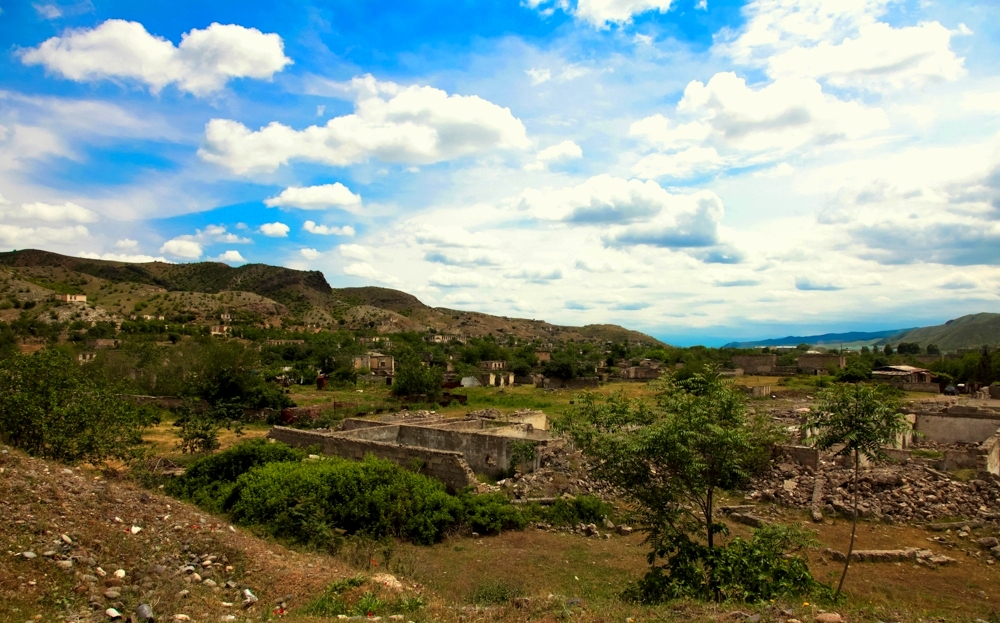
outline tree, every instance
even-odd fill
[[[443,380],[442,368],[430,366],[424,366],[416,353],[408,349],[400,349],[397,359],[397,368],[392,387],[392,393],[399,396],[419,395],[423,394],[432,397],[438,396],[441,392]]]
[[[839,596],[848,570],[855,540],[858,515],[858,476],[861,458],[874,463],[884,462],[889,458],[883,447],[896,441],[898,435],[911,430],[900,410],[902,403],[896,391],[884,385],[846,384],[832,387],[819,394],[819,404],[810,412],[802,426],[803,433],[816,433],[806,441],[823,450],[842,445],[835,455],[849,457],[853,462],[853,520],[851,537],[844,568],[834,596]]]
[[[921,348],[919,343],[915,343],[901,342],[897,347],[898,354],[903,355],[917,355],[921,354]]]
[[[669,596],[687,594],[720,597],[720,588],[716,574],[716,537],[726,529],[712,517],[719,490],[739,489],[769,466],[769,447],[777,438],[777,430],[761,416],[749,417],[743,393],[726,384],[710,371],[680,382],[670,376],[658,382],[658,393],[655,404],[629,399],[622,393],[603,398],[589,393],[582,398],[582,404],[557,423],[592,460],[592,476],[619,488],[633,502],[650,545],[648,583],[660,583],[659,594]],[[656,558],[666,559],[665,566],[655,566]]]
[[[935,344],[928,344],[926,348],[927,355],[940,355],[941,351],[939,347]]]
[[[894,352],[892,347],[890,344],[886,344],[883,349],[883,353],[887,356],[891,356]]]
[[[47,349],[33,355],[15,355],[0,361],[0,439],[31,454],[72,463],[78,462],[101,463],[109,459],[129,460],[139,455],[143,429],[157,420],[152,410],[121,397],[123,387],[99,378],[89,378],[69,355],[57,350]]]

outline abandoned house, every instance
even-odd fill
[[[893,365],[876,368],[871,372],[875,379],[900,388],[906,391],[927,391],[936,393],[940,391],[940,385],[933,382],[934,373],[925,369],[907,365]]]
[[[628,381],[649,381],[659,379],[661,374],[658,367],[639,365],[641,366],[632,366],[622,369],[620,374],[622,379]]]
[[[377,352],[372,351],[354,358],[353,365],[355,369],[368,368],[374,376],[394,376],[394,357]]]
[[[91,348],[96,350],[103,349],[111,349],[118,348],[122,341],[118,339],[102,338],[87,341],[87,345]]]
[[[479,362],[479,367],[484,370],[493,371],[497,371],[506,369],[506,361],[496,360],[487,360]]]
[[[774,373],[777,362],[777,355],[773,354],[761,354],[757,355],[738,355],[731,357],[735,368],[742,368],[745,375],[769,375]]]
[[[846,365],[846,357],[841,355],[821,354],[807,354],[800,355],[796,361],[798,369],[804,373],[809,374],[822,374],[827,372],[832,369],[843,369]]]
[[[54,300],[66,302],[76,302],[85,303],[87,299],[86,295],[80,294],[54,294],[53,297]]]
[[[551,361],[551,351],[543,350],[536,350],[535,353],[538,362],[541,363]]]
[[[544,414],[537,411],[511,415],[504,420],[473,416],[462,419],[449,419],[433,414],[403,414],[387,416],[378,420],[346,419],[337,431],[300,430],[277,426],[270,429],[269,438],[297,447],[320,446],[321,453],[359,460],[369,454],[408,467],[419,465],[419,472],[439,479],[450,489],[456,491],[478,483],[476,474],[484,474],[491,478],[501,478],[511,469],[515,449],[518,443],[528,443],[535,446],[548,444],[551,440]]]

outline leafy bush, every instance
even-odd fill
[[[69,355],[54,349],[47,349],[33,355],[16,355],[0,360],[0,436],[4,441],[33,455],[69,462],[99,463],[109,459],[129,460],[140,454],[143,429],[158,419],[152,409],[121,398],[122,388],[113,382],[98,378],[88,378]]]
[[[561,498],[557,499],[551,506],[534,508],[530,512],[539,519],[554,525],[561,525],[574,526],[581,523],[586,524],[601,522],[604,518],[610,516],[612,511],[611,506],[596,496],[590,495],[582,495],[569,500]]]
[[[270,443],[264,439],[255,439],[238,444],[220,453],[206,457],[194,462],[180,478],[175,478],[166,485],[166,493],[193,502],[207,510],[220,512],[238,477],[256,467],[277,462],[299,461],[306,456],[305,452],[280,443]]]
[[[485,582],[479,585],[475,588],[471,597],[471,601],[476,604],[485,606],[492,605],[496,605],[508,603],[518,597],[523,596],[524,592],[522,588],[505,580],[493,579]]]
[[[343,593],[350,589],[362,586],[365,580],[364,576],[356,576],[351,578],[340,580],[332,584],[318,597],[309,603],[303,608],[302,613],[306,615],[332,618],[338,615],[346,615],[349,611],[343,599]]]
[[[709,548],[689,539],[685,534],[676,534],[661,553],[667,562],[663,565],[653,566],[641,580],[627,588],[623,596],[632,601],[651,604],[687,597],[752,602],[757,602],[792,596],[815,595],[829,598],[832,590],[813,578],[804,559],[790,553],[812,543],[812,537],[799,529],[780,526],[769,526],[756,530],[750,541],[737,537],[724,547]],[[710,566],[713,570],[714,586],[705,581],[706,571]]]
[[[510,503],[506,496],[500,493],[480,495],[464,495],[460,498],[463,504],[462,521],[474,532],[481,534],[493,534],[508,530],[522,530],[526,524],[526,520],[522,513]]]
[[[459,499],[447,494],[440,482],[405,470],[392,463],[369,457],[361,462],[339,459],[302,463],[271,463],[252,470],[239,478],[226,504],[228,511],[235,522],[262,525],[267,532],[307,543],[322,544],[332,531],[339,529],[351,534],[362,533],[375,537],[394,536],[410,539],[417,543],[429,544],[441,539],[448,527],[457,523],[462,511]]]

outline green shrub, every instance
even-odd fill
[[[596,496],[590,495],[584,495],[569,499],[558,498],[550,507],[538,507],[530,511],[534,518],[556,525],[574,526],[580,524],[600,523],[606,517],[610,516],[612,512],[611,506]]]
[[[727,545],[709,548],[681,534],[662,544],[666,564],[653,566],[641,580],[626,589],[624,596],[628,600],[651,604],[687,597],[703,599],[717,599],[745,602],[758,602],[793,596],[814,595],[830,599],[832,592],[829,587],[816,581],[810,573],[805,559],[793,553],[806,545],[815,544],[813,537],[800,529],[773,525],[755,531],[750,540],[734,537]],[[707,567],[714,567],[716,595],[706,579]]]
[[[474,532],[481,534],[493,534],[508,530],[522,530],[526,524],[526,518],[501,492],[481,495],[464,495],[460,498],[463,505],[462,521]]]
[[[485,606],[492,605],[496,605],[508,603],[514,599],[523,595],[524,591],[520,586],[513,584],[506,580],[493,579],[485,582],[479,585],[475,588],[471,597],[471,601],[476,604]]]
[[[69,462],[101,463],[109,459],[129,460],[141,454],[142,434],[144,428],[158,420],[153,410],[121,397],[126,391],[122,386],[102,378],[89,378],[73,359],[59,350],[47,349],[32,355],[16,354],[0,360],[0,439],[33,455]]]
[[[297,462],[306,457],[305,452],[288,446],[282,443],[270,443],[265,439],[256,439],[240,443],[220,453],[197,460],[185,471],[184,475],[169,482],[166,486],[166,493],[190,501],[212,512],[221,512],[225,502],[240,476],[256,467],[275,462]]]
[[[349,534],[362,533],[373,537],[396,536],[426,545],[440,540],[448,527],[457,523],[462,511],[460,500],[447,494],[439,481],[407,471],[390,462],[368,457],[359,463],[341,458],[309,463],[272,463],[254,469],[239,477],[225,507],[235,522],[262,525],[269,533],[312,544],[329,531],[340,529]]]
[[[365,580],[364,576],[356,576],[351,578],[340,580],[328,586],[322,594],[309,603],[302,609],[302,613],[306,615],[332,618],[338,615],[348,615],[348,609],[343,599],[343,593],[349,589],[358,587],[363,585]]]

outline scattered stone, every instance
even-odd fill
[[[140,621],[153,621],[154,617],[152,609],[150,605],[143,603],[138,606],[136,610],[136,618]]]
[[[372,577],[372,581],[380,584],[386,588],[393,591],[402,591],[404,587],[400,581],[395,576],[388,574],[377,574]]]
[[[836,613],[825,612],[817,615],[816,618],[816,623],[841,623],[843,620],[840,614]]]
[[[56,566],[62,569],[67,570],[71,570],[73,567],[73,560],[60,560],[55,562]]]
[[[26,559],[33,559],[37,557],[37,556],[34,552],[30,551],[26,551],[21,553],[21,556]]]
[[[109,617],[108,618],[113,620],[121,618],[121,614],[114,608],[109,608],[105,610],[105,614]]]
[[[119,591],[113,589],[109,589],[104,592],[104,597],[111,600],[115,600],[120,599],[121,595]]]
[[[617,528],[618,534],[624,536],[630,535],[633,531],[633,527],[623,525],[619,525]]]
[[[119,569],[114,572],[114,577],[121,579],[126,577],[126,571],[123,569]]]
[[[248,608],[258,601],[258,599],[248,588],[243,590],[244,599],[242,604],[243,608]]]
[[[62,534],[61,533],[60,538],[65,544],[69,545],[73,545],[73,540],[66,534]]]
[[[190,591],[185,589],[178,592],[176,595],[177,598],[182,599],[188,597],[190,593]]]
[[[747,513],[739,513],[736,512],[729,514],[730,519],[736,522],[756,528],[761,528],[767,526],[768,522],[761,518]]]
[[[201,583],[206,586],[213,588],[217,586],[217,583],[211,579],[206,579]]]
[[[986,537],[976,540],[982,549],[991,549],[1000,545],[1000,541],[995,537]]]
[[[173,620],[178,621],[189,621],[191,620],[189,616],[185,614],[176,614],[173,616]]]
[[[131,535],[136,535],[143,530],[142,529],[142,528],[138,526],[133,525],[130,530]]]

